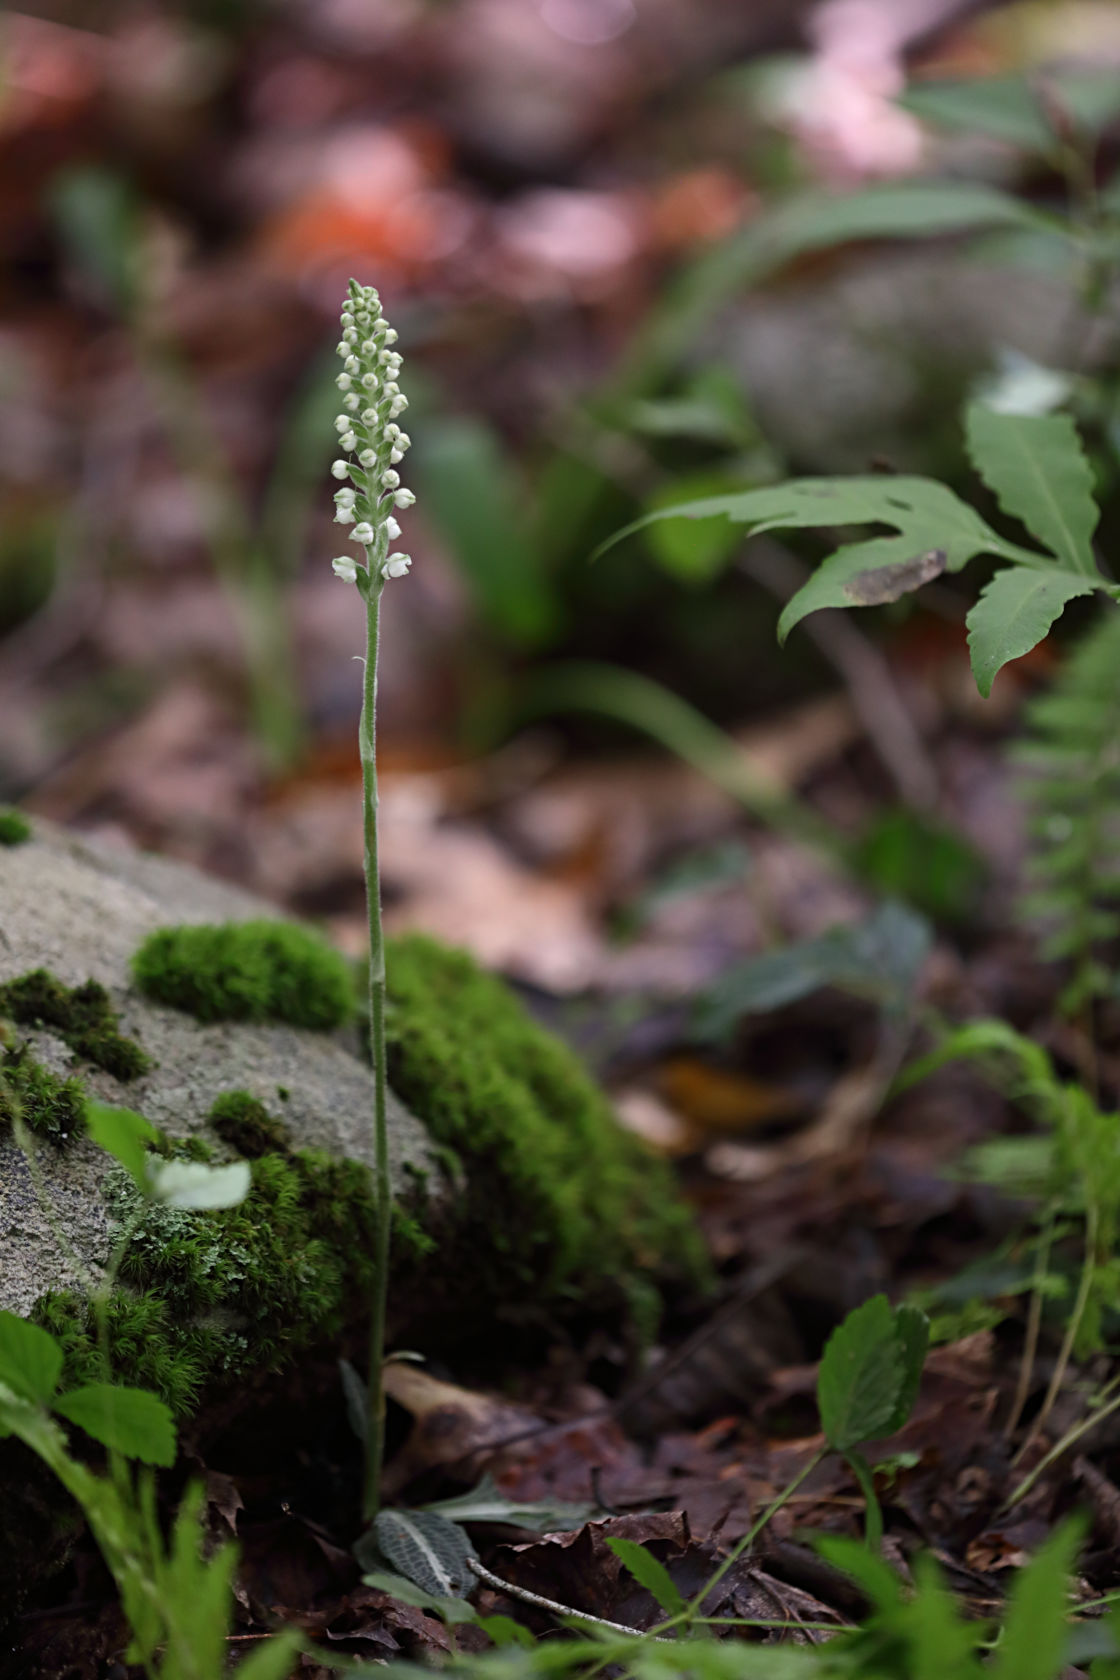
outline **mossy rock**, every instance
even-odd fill
[[[123,1225],[139,1215],[109,1315],[116,1375],[159,1391],[186,1418],[207,1394],[280,1366],[308,1343],[327,1343],[363,1319],[371,1279],[372,1215],[368,1171],[372,1080],[354,1021],[325,1032],[260,1016],[289,1011],[291,989],[259,987],[262,942],[284,962],[315,936],[289,922],[293,940],[260,932],[277,914],[254,897],[167,860],[96,846],[38,822],[28,843],[0,853],[0,1015],[8,1014],[2,1088],[33,1131],[43,1177],[73,1260],[60,1250],[0,1100],[0,1306],[36,1316],[64,1340],[70,1382],[93,1374],[95,1357],[80,1273],[99,1274]],[[697,1275],[698,1240],[664,1167],[616,1125],[605,1098],[566,1047],[530,1019],[510,990],[464,955],[417,936],[395,943],[389,954],[390,1138],[397,1215],[390,1297],[392,1332],[440,1355],[501,1321],[552,1325],[561,1316],[605,1314],[648,1333],[666,1281]],[[75,1079],[91,1098],[135,1109],[159,1127],[170,1155],[252,1160],[253,1190],[241,1207],[202,1215],[142,1207],[127,1175],[73,1125]],[[258,970],[249,1019],[220,1019],[219,987],[204,983],[203,1019],[143,995],[151,965],[134,959],[146,940],[166,957],[172,944],[235,968],[238,937],[202,932],[246,923]],[[342,960],[318,946],[310,955],[338,977]],[[226,987],[228,1012],[245,1017],[244,994]],[[186,927],[197,937],[166,940],[161,930]]]

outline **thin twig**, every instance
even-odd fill
[[[641,1639],[650,1639],[663,1643],[677,1643],[673,1639],[647,1633],[635,1628],[609,1620],[550,1599],[504,1580],[490,1571],[475,1558],[468,1558],[468,1567],[478,1578],[496,1590],[530,1605],[546,1610],[555,1615],[575,1618],[632,1638]]]

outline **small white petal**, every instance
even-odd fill
[[[361,383],[364,389],[368,391],[376,390],[378,386],[378,381],[376,376],[372,372],[368,372],[361,377]]]
[[[376,408],[372,407],[368,407],[362,410],[361,419],[366,426],[370,426],[376,423],[378,416],[378,412]]]
[[[389,459],[391,463],[396,464],[403,460],[405,452],[402,448],[396,447],[390,453]]]
[[[393,399],[389,412],[394,417],[404,411],[408,406],[408,400],[402,393]]]
[[[340,433],[348,430],[352,424],[350,417],[346,414],[341,414],[335,417],[334,424],[336,430]]]
[[[402,552],[397,552],[388,556],[382,567],[382,575],[386,578],[400,578],[407,574],[411,565],[411,556]]]
[[[355,449],[357,445],[357,435],[351,430],[343,434],[340,439],[340,446],[346,450],[351,451]]]
[[[385,343],[390,344],[395,343],[399,336],[396,330],[390,327],[385,334]]]
[[[336,511],[333,522],[343,525],[354,524],[356,516],[352,507],[344,506],[340,506]]]
[[[348,462],[342,459],[336,459],[331,466],[331,474],[337,479],[343,479],[348,477],[350,469]]]
[[[352,392],[344,398],[344,407],[348,408],[352,414],[357,411],[360,406],[360,399],[357,394]]]
[[[336,504],[340,506],[353,506],[356,500],[357,494],[356,490],[351,487],[344,487],[335,492],[333,498]]]
[[[342,391],[348,391],[351,387],[352,381],[348,372],[341,372],[336,378],[335,383],[338,389]]]
[[[368,448],[360,452],[358,459],[363,468],[369,469],[373,468],[377,462],[377,454],[375,450]]]
[[[398,473],[394,470],[390,468],[383,472],[380,477],[380,482],[383,487],[387,489],[396,489],[400,483],[400,478]]]
[[[401,534],[401,528],[398,522],[394,517],[390,515],[385,519],[384,524],[388,539],[391,542],[397,539]]]
[[[396,507],[403,509],[413,506],[416,500],[415,494],[407,488],[397,489],[393,497],[393,500]]]
[[[374,541],[374,531],[372,526],[368,521],[363,521],[355,526],[350,534],[351,540],[367,545]]]
[[[356,561],[349,557],[344,556],[335,558],[332,562],[332,568],[336,576],[347,582],[356,582],[358,569]]]

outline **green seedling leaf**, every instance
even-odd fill
[[[1052,154],[1057,140],[1032,88],[1020,74],[958,80],[933,80],[915,84],[895,102],[931,125],[959,132],[984,135],[1036,155]]]
[[[905,1354],[896,1331],[895,1320],[886,1296],[880,1293],[853,1310],[833,1332],[825,1348],[819,1368],[817,1394],[822,1427],[831,1446],[840,1453],[887,1433],[904,1393],[907,1377]]]
[[[1071,417],[1065,414],[1029,415],[999,412],[978,402],[970,405],[966,413],[966,439],[969,456],[977,472],[996,496],[1003,511],[1020,520],[1057,557],[1065,570],[1098,582],[1099,574],[1092,552],[1092,538],[1100,516],[1094,497],[1094,476]]]
[[[94,1382],[71,1391],[54,1401],[54,1410],[108,1448],[129,1458],[160,1467],[169,1467],[174,1463],[176,1452],[176,1433],[171,1411],[158,1397],[144,1390]]]
[[[153,1161],[149,1163],[146,1183],[149,1193],[155,1201],[171,1208],[183,1210],[214,1210],[232,1207],[244,1201],[252,1186],[251,1168],[247,1162],[239,1161],[218,1167],[191,1161]]]
[[[63,1353],[56,1340],[43,1329],[8,1311],[0,1311],[0,1380],[19,1395],[40,1405],[50,1405],[63,1367]]]
[[[632,1540],[608,1536],[605,1542],[630,1573],[668,1615],[687,1613],[688,1605],[663,1564],[647,1548]]]
[[[886,1430],[887,1435],[894,1435],[907,1422],[916,1399],[929,1342],[929,1321],[925,1313],[915,1306],[905,1303],[896,1308],[894,1319],[896,1339],[901,1352],[903,1368],[903,1379],[895,1408]]]
[[[828,985],[876,999],[886,1006],[897,1007],[911,995],[919,973],[931,947],[932,933],[926,920],[904,906],[883,904],[866,921],[835,927],[814,939],[738,964],[725,973],[699,998],[692,1029],[697,1038],[717,1042],[727,1039],[744,1015],[770,1012]]]
[[[441,1598],[466,1598],[473,1590],[477,1580],[468,1567],[468,1562],[476,1553],[462,1527],[433,1511],[392,1510],[379,1512],[372,1531],[381,1554],[402,1574],[425,1591]]]
[[[582,1525],[595,1513],[593,1505],[555,1501],[529,1502],[511,1500],[503,1495],[491,1475],[485,1475],[475,1489],[462,1495],[429,1504],[423,1509],[459,1523],[478,1522],[507,1524],[539,1533],[566,1531]]]
[[[128,1109],[90,1101],[86,1110],[86,1128],[90,1138],[117,1160],[127,1171],[141,1190],[148,1191],[148,1146],[159,1139],[159,1132],[146,1118]]]
[[[998,1647],[988,1670],[990,1680],[1050,1680],[1062,1670],[1065,1659],[1070,1578],[1083,1537],[1083,1526],[1074,1520],[1066,1523],[1050,1536],[1032,1560],[1017,1576]]]
[[[995,677],[1003,666],[1033,649],[1045,637],[1070,600],[1093,592],[1092,582],[1067,572],[1042,570],[1018,565],[997,572],[966,617],[972,668],[979,691],[988,698]]]
[[[534,1650],[538,1643],[528,1628],[506,1615],[496,1614],[477,1618],[477,1623],[499,1649],[515,1646],[525,1650]]]

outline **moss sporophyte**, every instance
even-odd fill
[[[393,347],[398,336],[384,318],[376,289],[351,281],[341,311],[341,333],[337,351],[343,366],[336,379],[342,410],[335,421],[342,455],[332,463],[332,475],[343,484],[335,494],[335,518],[362,552],[362,559],[342,555],[332,562],[337,577],[356,586],[366,608],[366,645],[359,743],[363,782],[364,859],[369,931],[369,1036],[375,1080],[374,1131],[376,1242],[371,1324],[363,1511],[369,1521],[377,1514],[383,1445],[383,1400],[382,1377],[391,1209],[387,1118],[385,1026],[386,975],[379,886],[375,722],[380,598],[387,579],[404,577],[412,563],[409,554],[389,548],[401,532],[394,512],[411,507],[416,497],[402,485],[398,470],[411,442],[396,420],[408,405],[398,381],[402,357]]]

